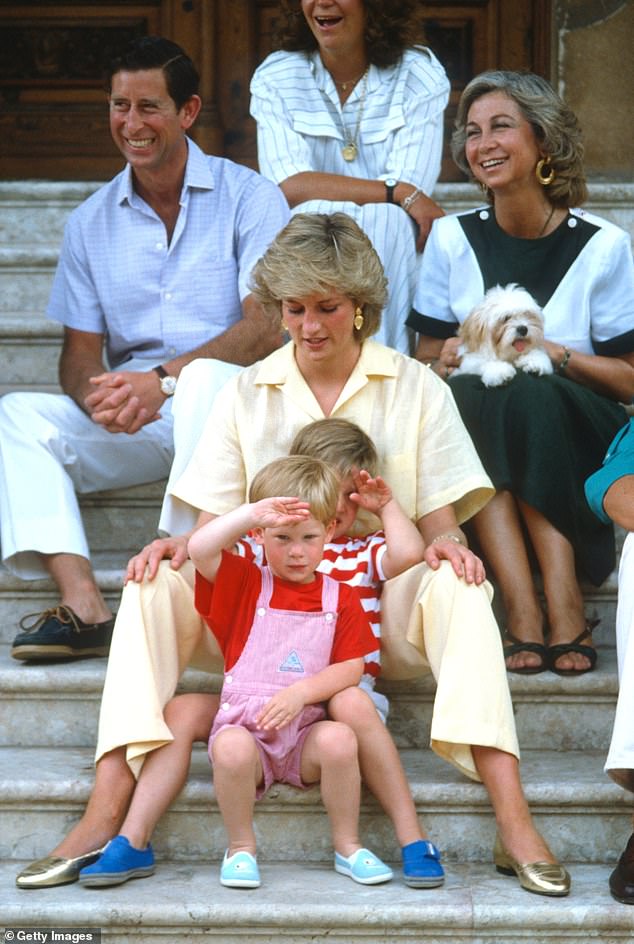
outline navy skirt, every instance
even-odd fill
[[[449,383],[463,420],[473,440],[481,460],[497,491],[507,490],[540,512],[573,546],[579,573],[598,587],[615,567],[614,527],[600,522],[590,509],[585,499],[584,482],[601,465],[610,442],[629,418],[622,406],[558,374],[539,376],[518,372],[512,382],[500,387],[486,388],[477,375],[460,375],[450,378]]]

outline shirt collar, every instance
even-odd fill
[[[401,355],[392,349],[370,340],[363,342],[360,356],[347,381],[344,390],[352,385],[356,388],[366,383],[370,377],[396,377],[398,373],[398,359]],[[301,378],[305,385],[294,356],[294,344],[290,342],[271,354],[259,366],[253,382],[257,385],[266,385],[283,386],[292,378]]]
[[[213,190],[215,184],[212,170],[210,166],[208,156],[187,136],[188,153],[181,199],[181,203],[186,189],[200,189]],[[130,205],[135,205],[136,193],[134,189],[131,164],[127,164],[119,177],[117,201],[120,205],[126,202]]]
[[[309,54],[309,63],[317,88],[324,92],[330,93],[334,92],[337,103],[339,100],[334,81],[328,70],[324,66],[317,50]],[[375,66],[371,64],[368,71],[366,94],[373,91],[381,85],[383,80],[382,72],[387,70],[380,70]]]

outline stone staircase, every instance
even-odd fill
[[[537,823],[573,875],[573,891],[568,898],[551,900],[523,892],[515,879],[498,875],[490,861],[495,823],[483,788],[462,778],[427,749],[434,687],[427,681],[383,684],[392,704],[390,725],[401,750],[420,815],[444,855],[448,881],[441,890],[415,891],[405,887],[398,872],[393,883],[371,889],[355,885],[332,871],[327,822],[316,789],[300,794],[284,786],[274,787],[258,807],[256,821],[264,886],[249,893],[221,888],[217,872],[225,843],[204,749],[195,749],[188,783],[153,838],[159,866],[154,877],[109,889],[86,889],[76,885],[37,891],[17,890],[13,880],[22,863],[46,854],[81,813],[92,784],[92,755],[106,660],[93,659],[71,664],[18,664],[7,654],[19,617],[56,602],[47,580],[24,585],[0,569],[0,927],[102,929],[104,940],[125,944],[170,942],[190,937],[200,941],[298,944],[323,939],[338,944],[399,942],[497,944],[627,942],[634,940],[634,909],[614,903],[607,890],[607,877],[630,831],[631,797],[610,781],[602,771],[617,690],[614,642],[615,574],[599,590],[587,588],[587,607],[600,615],[598,671],[576,680],[545,673],[534,677],[510,676],[520,742],[524,783]],[[56,389],[56,363],[60,334],[43,316],[65,216],[96,184],[0,183],[0,389]],[[111,604],[116,607],[124,560],[155,533],[163,484],[99,493],[81,502],[99,579]],[[634,187],[594,184],[589,208],[634,231]],[[398,864],[398,849],[388,822],[369,795],[363,797],[362,836],[380,855]],[[437,194],[440,203],[452,211],[478,203],[478,192],[467,186],[443,185]],[[189,671],[182,682],[185,690],[216,690],[221,679]]]

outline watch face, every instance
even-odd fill
[[[390,187],[394,187],[397,185],[398,181],[394,178],[387,178],[385,181],[386,186]]]
[[[175,377],[171,376],[166,376],[160,380],[160,385],[162,393],[167,396],[172,396],[175,392],[177,381]]]

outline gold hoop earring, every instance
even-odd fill
[[[537,162],[535,170],[536,177],[539,183],[543,186],[548,186],[555,180],[556,174],[549,158],[544,158]],[[545,169],[546,171],[546,175],[542,174]]]
[[[288,327],[287,325],[282,318],[280,322],[282,332],[288,332]]]
[[[364,316],[361,308],[357,306],[355,311],[355,315],[353,321],[354,328],[359,332],[363,326],[364,322]]]

